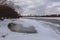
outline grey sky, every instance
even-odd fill
[[[60,0],[15,0],[15,5],[21,6],[22,12],[21,14],[24,15],[44,15],[49,14],[47,15],[54,14],[60,14]],[[17,11],[20,12],[20,10]]]

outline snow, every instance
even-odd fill
[[[51,27],[42,21],[33,20],[29,19],[25,19],[22,18],[18,19],[5,19],[4,21],[0,21],[0,40],[21,40],[19,39],[24,40],[60,40],[60,35],[55,32]],[[34,26],[36,29],[38,33],[30,33],[32,34],[28,33],[19,33],[10,31],[7,26],[8,26],[9,22],[10,24],[11,22],[19,24],[21,24],[25,27],[27,27]],[[5,37],[2,36],[5,35]]]

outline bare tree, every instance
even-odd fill
[[[6,5],[14,9],[14,2],[9,0],[9,2],[8,0],[6,4],[8,4]]]
[[[15,10],[14,2],[9,0],[10,1],[4,0],[0,0],[0,19],[2,19],[2,20],[6,18],[19,18],[20,16]]]

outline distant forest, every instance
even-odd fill
[[[35,15],[31,16],[33,15],[23,16],[21,17],[60,17],[60,15],[52,14],[54,15],[45,15],[41,16]]]
[[[40,17],[60,17],[60,15],[52,14],[54,15],[46,15]]]
[[[33,15],[23,16],[21,17],[60,17],[60,15],[52,14],[54,15],[41,15],[43,16],[34,15],[32,16]]]

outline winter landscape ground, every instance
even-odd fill
[[[14,19],[6,19],[2,20],[4,21],[0,20],[0,40],[60,40],[60,17],[53,17],[55,18],[51,17],[53,18],[47,17],[42,17],[44,18],[40,17],[36,18],[38,17],[28,17],[30,18],[26,17],[22,17],[24,18]],[[58,14],[59,16],[60,12],[60,0],[7,0],[6,3],[3,1],[5,0],[2,1],[2,0],[0,2],[0,4],[6,4],[10,7],[14,9],[15,9],[15,11],[24,16],[33,15],[31,16],[38,15],[38,16],[47,15]],[[32,26],[36,28],[35,29],[37,30],[37,33],[27,33],[15,32],[11,31],[8,27],[9,22],[10,23],[14,23],[23,25],[24,27],[28,27]],[[5,3],[1,3],[3,2],[4,2]]]
[[[50,23],[40,20],[39,21],[37,20],[28,19],[24,18],[20,18],[18,19],[5,19],[4,21],[0,21],[0,40],[60,40],[60,32],[57,26],[53,25]],[[33,34],[35,33],[28,34],[30,33],[19,33],[10,31],[7,26],[9,23],[10,23],[13,22],[15,23],[24,25],[24,27],[28,27],[33,26],[36,28],[37,32],[38,33]]]

